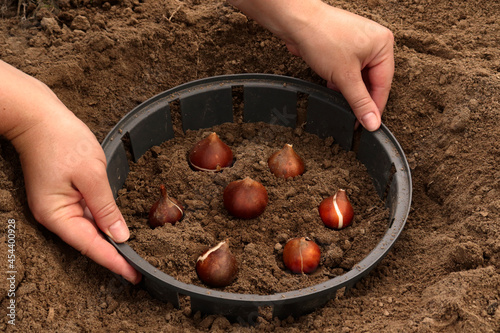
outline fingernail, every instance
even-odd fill
[[[127,226],[124,221],[120,220],[111,225],[109,228],[109,233],[111,238],[116,242],[120,243],[126,241],[129,237],[129,231]]]
[[[379,123],[378,117],[372,112],[369,113],[364,115],[360,120],[360,121],[365,128],[369,131],[374,131],[378,129],[380,124]]]

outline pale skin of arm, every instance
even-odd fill
[[[28,203],[35,219],[76,249],[96,262],[135,284],[140,281],[141,275],[121,257],[113,246],[105,240],[100,230],[119,243],[129,239],[129,232],[123,217],[115,202],[107,179],[105,155],[99,143],[89,128],[78,119],[56,96],[46,85],[0,60],[0,134],[11,141],[19,154],[24,174]],[[282,39],[293,54],[301,56],[318,74],[328,81],[329,86],[342,92],[363,126],[370,130],[376,130],[380,125],[380,117],[386,103],[394,69],[393,50],[393,37],[389,30],[369,20],[324,4],[318,0],[241,0],[230,2]]]

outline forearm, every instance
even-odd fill
[[[296,35],[313,20],[314,16],[325,4],[319,0],[229,0],[227,1],[289,44],[290,43],[296,43]]]
[[[0,60],[0,135],[14,141],[24,132],[44,119],[50,117],[49,113],[53,110],[65,108],[52,91],[43,83]]]

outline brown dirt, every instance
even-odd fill
[[[207,136],[207,130],[189,131],[184,135],[168,141],[144,154],[137,163],[131,163],[131,170],[123,189],[119,191],[118,204],[130,226],[132,235],[129,244],[134,250],[153,265],[182,282],[203,286],[194,269],[198,257],[207,247],[214,246],[220,241],[228,240],[232,252],[239,262],[239,271],[236,281],[223,290],[230,292],[270,295],[275,293],[300,289],[324,282],[349,270],[372,250],[381,239],[387,227],[388,212],[376,193],[370,177],[365,168],[355,157],[354,152],[347,153],[335,144],[332,148],[333,138],[323,140],[314,135],[275,125],[227,123],[210,129],[220,134],[221,139],[229,144],[236,158],[233,166],[218,173],[191,171],[186,155],[195,143]],[[248,177],[262,183],[268,192],[269,202],[263,214],[254,219],[244,220],[231,217],[224,208],[221,195],[228,183]],[[318,244],[323,254],[319,269],[312,275],[305,276],[292,274],[283,267],[282,256],[283,248],[288,240],[296,237],[308,237]],[[352,226],[339,231],[325,228],[318,213],[318,206],[322,200],[334,194],[339,187],[345,189],[356,212]],[[159,187],[162,183],[166,185],[168,194],[187,205],[184,219],[173,226],[168,225],[152,230],[148,224],[148,213],[150,208],[159,197]],[[267,159],[272,153],[282,148],[285,143],[293,144],[294,150],[304,159],[307,170],[302,176],[286,180],[276,177],[268,170]]]
[[[27,331],[267,331],[272,330],[315,331],[493,332],[500,332],[500,170],[499,99],[500,94],[499,5],[497,1],[391,0],[328,2],[380,22],[394,31],[396,70],[393,87],[383,120],[401,144],[411,165],[414,187],[412,208],[406,227],[396,245],[376,269],[346,295],[340,294],[325,306],[306,316],[281,321],[265,316],[255,328],[244,328],[219,316],[204,317],[190,311],[186,300],[181,301],[181,310],[153,299],[142,288],[123,285],[104,269],[82,256],[34,221],[28,211],[19,161],[13,147],[4,140],[0,140],[0,217],[5,227],[1,229],[1,312],[0,329]],[[283,43],[221,1],[78,1],[62,0],[53,5],[28,6],[17,17],[13,1],[1,1],[0,36],[0,58],[48,84],[71,110],[86,123],[101,141],[120,118],[138,104],[160,92],[191,80],[215,75],[248,72],[282,74],[324,84],[301,60],[290,55]],[[7,324],[8,283],[4,274],[8,271],[7,222],[15,218],[17,231],[16,245],[16,327]]]

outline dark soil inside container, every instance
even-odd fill
[[[237,279],[223,290],[236,293],[271,294],[304,288],[326,281],[351,269],[371,251],[381,239],[387,227],[388,212],[375,190],[370,176],[361,162],[357,160],[354,152],[346,152],[333,142],[332,138],[323,139],[298,129],[260,123],[228,123],[212,128],[188,132],[151,149],[132,165],[124,189],[119,191],[118,203],[131,229],[130,246],[149,263],[182,282],[203,286],[195,271],[196,260],[203,251],[226,239],[239,264]],[[268,193],[269,202],[264,213],[255,219],[244,220],[231,216],[223,206],[222,194],[228,183],[248,177],[263,183]],[[235,159],[233,166],[220,172],[194,171],[189,165],[187,155],[191,148],[212,132],[216,132],[232,149]],[[319,245],[322,253],[320,267],[312,275],[294,274],[285,268],[282,259],[283,246],[293,237],[308,237]],[[323,199],[336,193],[338,189],[346,189],[356,215],[353,224],[345,229],[336,230],[325,227],[318,213],[318,206]],[[148,213],[154,202],[159,199],[161,183],[165,185],[170,196],[179,200],[187,206],[184,219],[176,224],[151,229],[148,224]],[[287,143],[292,144],[294,149],[305,162],[306,170],[303,175],[290,179],[277,178],[269,171],[267,160],[272,153],[282,148]]]

